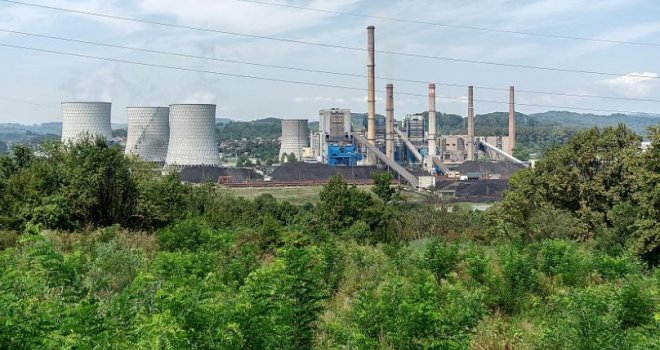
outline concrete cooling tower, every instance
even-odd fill
[[[215,121],[216,109],[216,105],[198,104],[175,104],[170,106],[169,122],[170,128],[170,134],[166,160],[167,166],[196,166],[201,165],[214,166],[218,166],[220,162],[217,143]]]
[[[127,107],[128,129],[126,147],[125,151],[126,155],[133,155],[137,156],[143,160],[153,162],[164,162],[167,154],[170,133],[169,126],[169,107]]]
[[[102,137],[108,141],[112,140],[111,119],[111,103],[101,102],[62,102],[62,142],[74,142],[86,136],[93,137]]]
[[[303,152],[303,148],[309,147],[309,135],[308,120],[298,119],[293,120],[282,120],[282,130],[281,147],[279,155],[279,159],[281,160],[283,155],[293,153],[298,161],[302,160]]]

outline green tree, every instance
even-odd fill
[[[372,190],[383,202],[387,203],[391,201],[396,191],[391,185],[392,177],[391,173],[385,172],[380,172],[372,175],[372,179],[374,180],[374,184]]]

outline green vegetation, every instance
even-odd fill
[[[378,174],[369,190],[352,186],[337,177],[320,190],[318,204],[295,205],[266,194],[246,200],[208,183],[197,186],[182,184],[176,174],[161,176],[150,165],[124,158],[120,149],[92,139],[73,145],[47,144],[36,152],[21,146],[0,158],[0,349],[576,349],[660,349],[660,273],[658,269],[660,154],[660,128],[650,130],[654,148],[644,153],[637,151],[638,137],[623,127],[581,132],[565,146],[549,152],[536,169],[518,172],[502,202],[483,213],[441,203],[409,203],[398,189],[390,187],[390,175]]]

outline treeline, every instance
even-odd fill
[[[240,140],[243,138],[254,141],[257,138],[261,138],[265,140],[271,140],[281,137],[281,119],[273,118],[266,118],[258,120],[245,122],[237,121],[230,121],[226,123],[217,124],[216,127],[218,135],[218,139],[220,142],[227,141]]]
[[[376,174],[374,188],[365,192],[335,176],[322,190],[318,204],[296,206],[264,194],[253,201],[235,197],[210,183],[199,186],[183,185],[175,174],[162,176],[145,164],[123,157],[120,150],[92,140],[71,146],[49,145],[35,153],[21,147],[0,159],[3,232],[0,239],[0,349],[98,348],[121,349],[647,349],[660,348],[660,315],[659,224],[660,130],[652,129],[653,148],[642,154],[637,148],[639,137],[622,127],[581,132],[565,147],[549,152],[537,168],[516,174],[503,202],[483,214],[459,205],[449,207],[431,196],[425,204],[407,204],[400,189],[389,187],[389,174]]]

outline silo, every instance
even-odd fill
[[[74,142],[83,137],[102,137],[109,142],[112,138],[111,119],[111,103],[103,102],[62,102],[62,142]]]
[[[135,155],[146,161],[155,162],[164,162],[168,151],[169,135],[169,107],[127,107],[128,129],[125,153]]]
[[[295,155],[296,159],[300,161],[302,158],[302,149],[309,146],[309,137],[308,120],[300,119],[292,119],[288,120],[282,120],[282,131],[281,146],[279,156],[280,161],[285,153],[288,155],[292,153]]]
[[[214,166],[218,166],[220,162],[217,143],[215,122],[216,106],[207,104],[176,104],[170,105],[169,114],[170,135],[166,159],[167,166],[196,166],[201,165]]]

